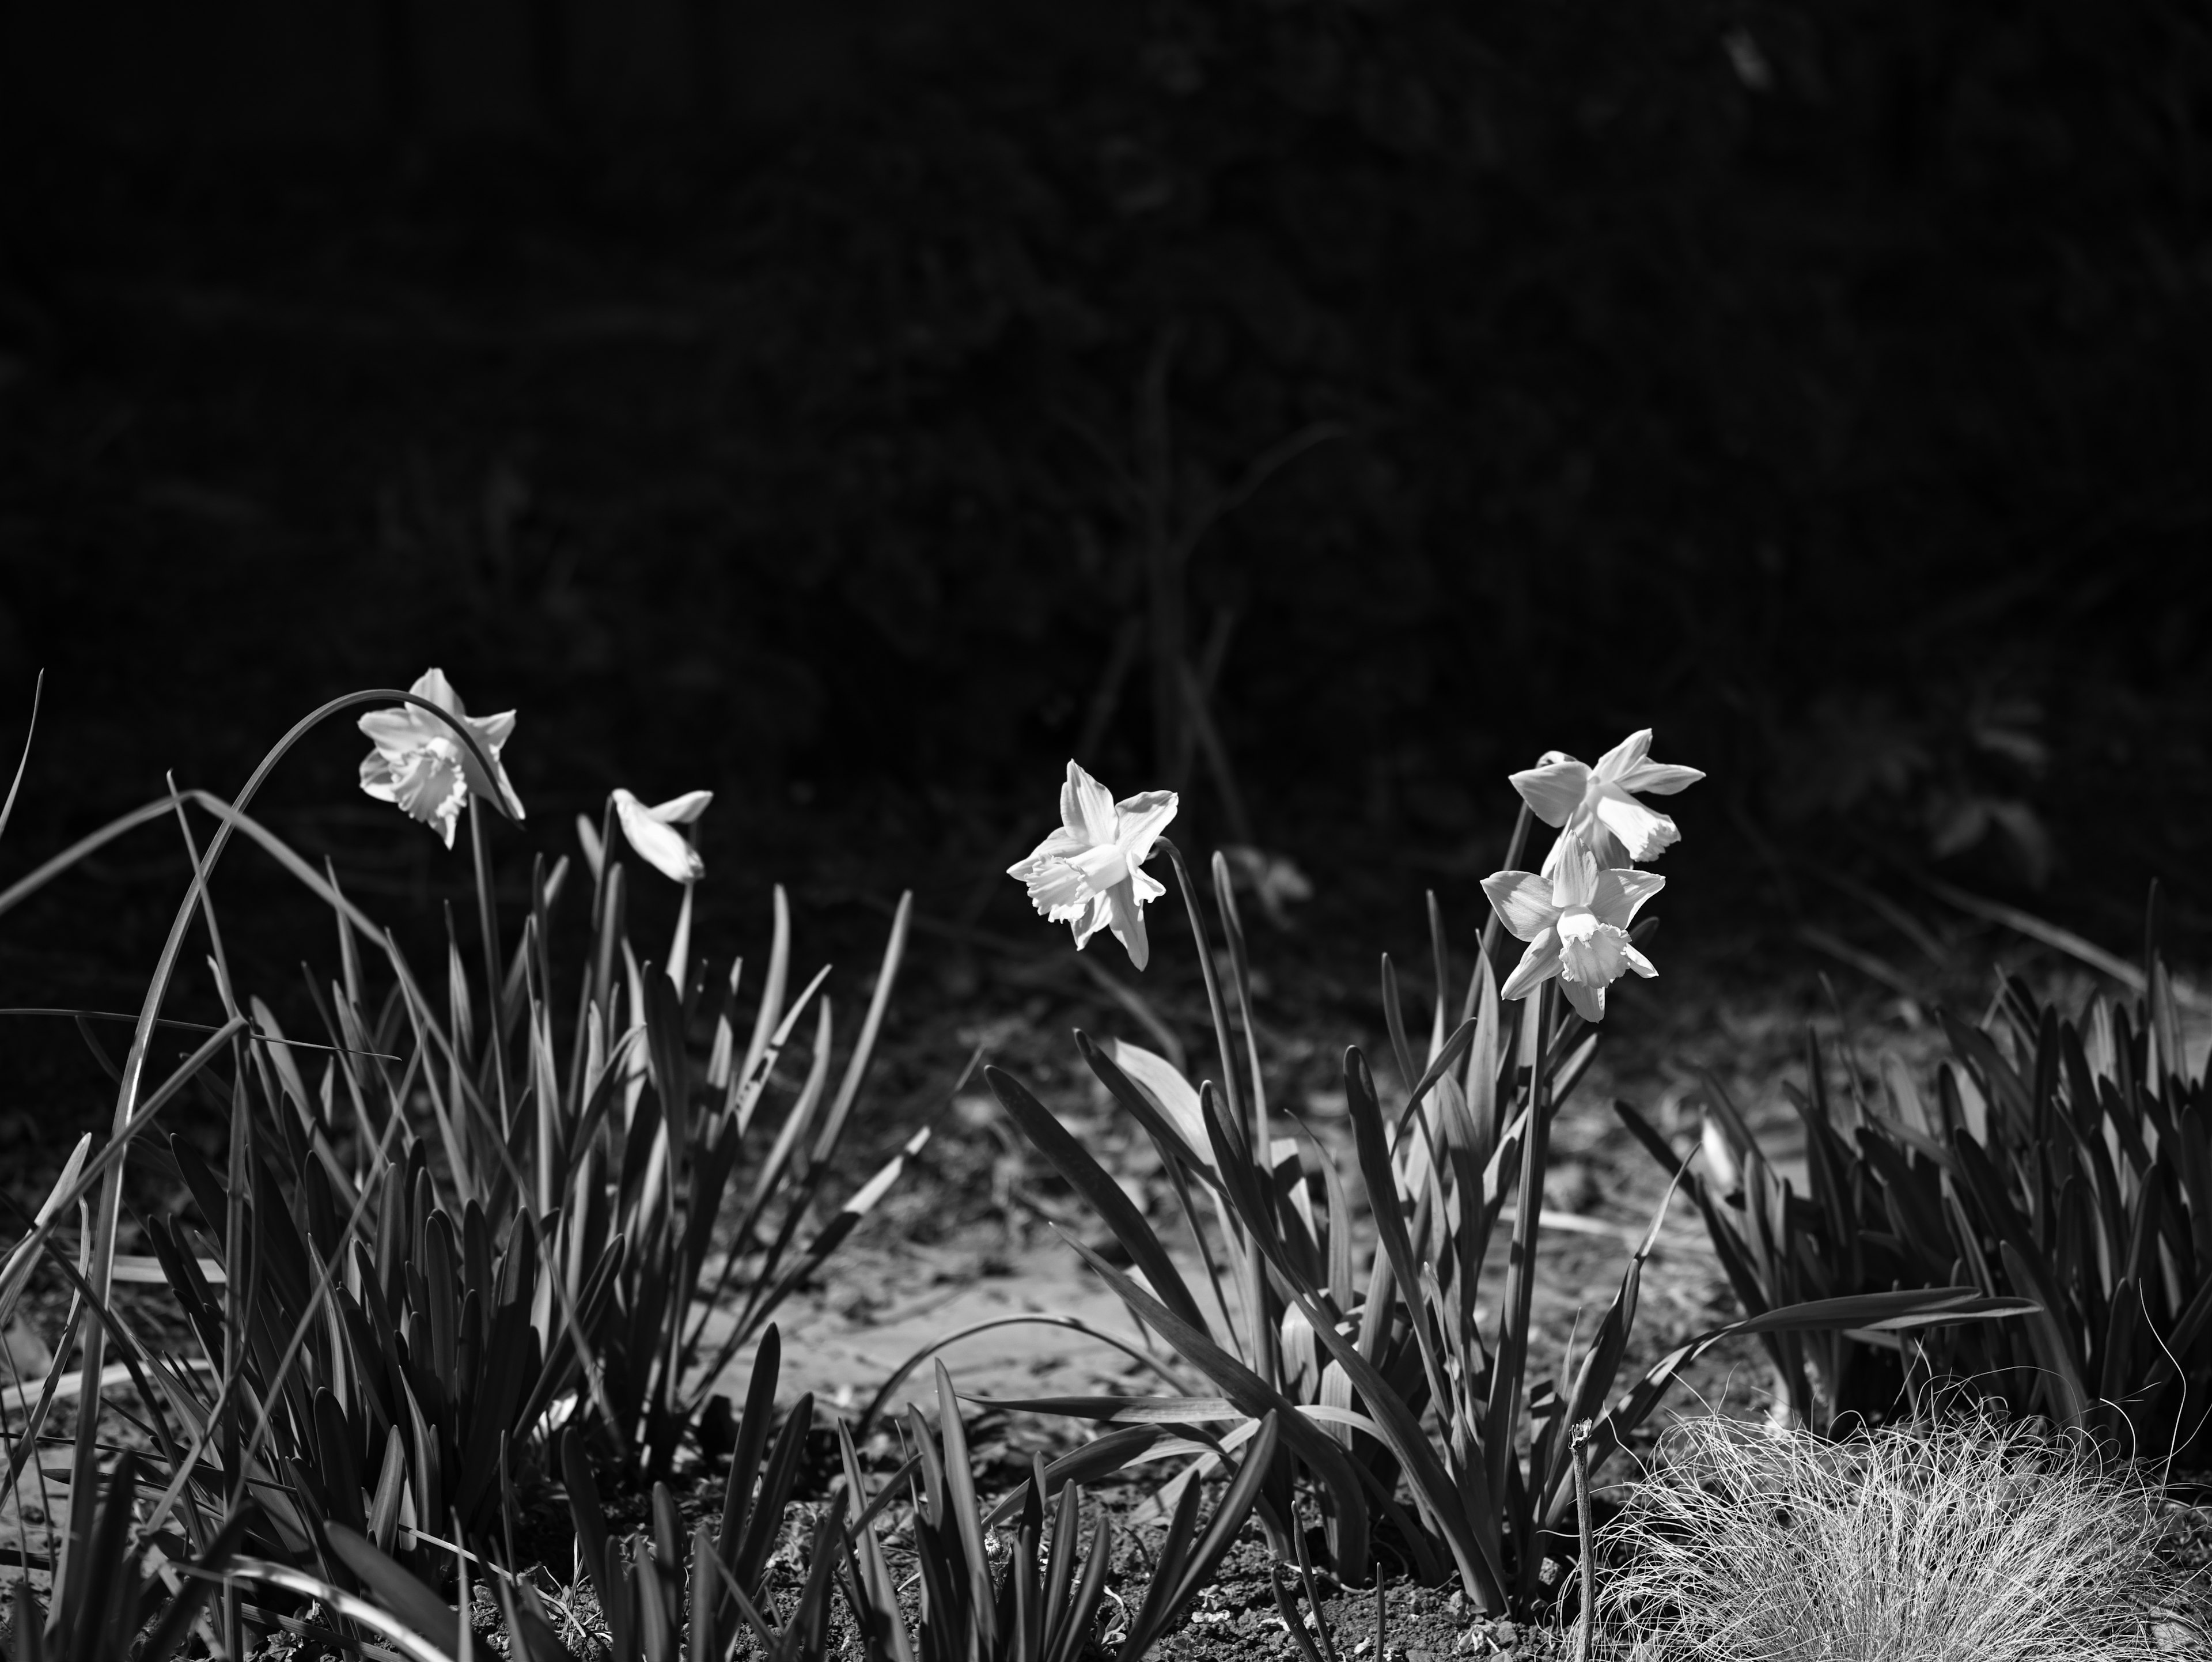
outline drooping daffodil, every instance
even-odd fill
[[[1549,875],[1565,849],[1577,842],[1591,849],[1602,870],[1650,860],[1680,839],[1673,818],[1654,811],[1638,800],[1638,793],[1672,794],[1705,776],[1699,770],[1649,760],[1652,733],[1648,728],[1633,734],[1604,753],[1594,768],[1558,751],[1547,752],[1537,767],[1511,774],[1510,781],[1536,818],[1562,832],[1542,870]]]
[[[611,794],[619,824],[629,844],[641,858],[675,881],[690,885],[703,876],[703,859],[677,826],[696,822],[711,802],[713,793],[696,789],[660,804],[647,806],[628,789],[617,788]]]
[[[1030,855],[1008,868],[1008,875],[1024,882],[1035,909],[1053,922],[1071,923],[1079,950],[1103,927],[1124,945],[1135,968],[1143,971],[1150,955],[1141,907],[1165,892],[1164,886],[1139,869],[1179,807],[1177,794],[1170,791],[1146,792],[1116,802],[1106,788],[1071,759],[1060,795],[1061,827],[1046,837]]]
[[[1506,1000],[1524,998],[1555,975],[1571,1007],[1593,1024],[1604,1019],[1607,987],[1627,971],[1648,978],[1658,973],[1650,961],[1629,939],[1628,928],[1641,905],[1664,886],[1663,875],[1631,868],[1600,869],[1588,849],[1565,843],[1566,851],[1550,876],[1519,871],[1499,872],[1483,880],[1483,888],[1504,927],[1528,946],[1499,993]]]
[[[489,772],[447,723],[413,704],[368,712],[359,718],[358,727],[375,746],[359,768],[362,789],[374,798],[393,804],[440,833],[447,849],[453,848],[459,816],[472,793],[519,821],[525,811],[501,763],[500,752],[514,730],[514,712],[471,718],[442,671],[434,667],[424,673],[408,691],[459,719],[489,761]]]

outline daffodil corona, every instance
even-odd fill
[[[375,747],[360,765],[360,786],[372,798],[392,803],[440,833],[448,849],[453,845],[457,821],[472,791],[514,819],[524,819],[524,809],[500,761],[501,751],[514,728],[514,711],[481,718],[471,717],[441,670],[433,667],[408,690],[459,719],[491,764],[489,773],[447,724],[413,704],[364,713],[357,725]]]
[[[1178,800],[1175,792],[1150,791],[1115,802],[1106,788],[1071,759],[1060,796],[1061,827],[1045,838],[1030,855],[1008,868],[1008,875],[1024,882],[1035,909],[1053,922],[1070,923],[1079,950],[1102,928],[1109,928],[1127,949],[1134,968],[1144,969],[1150,955],[1141,907],[1165,892],[1164,886],[1140,870],[1159,835],[1177,812]]]
[[[1516,871],[1497,873],[1484,880],[1483,888],[1505,928],[1528,945],[1499,995],[1509,1000],[1524,998],[1555,975],[1571,1007],[1593,1024],[1604,1019],[1607,986],[1627,971],[1649,978],[1658,973],[1650,961],[1630,940],[1627,931],[1639,907],[1665,884],[1663,875],[1628,868],[1600,869],[1589,849],[1562,838],[1563,855],[1549,875]]]
[[[1636,732],[1604,753],[1594,768],[1555,750],[1546,753],[1536,768],[1513,773],[1510,780],[1535,817],[1563,833],[1542,869],[1552,874],[1563,852],[1577,840],[1591,849],[1601,868],[1625,867],[1632,861],[1649,861],[1680,839],[1674,820],[1638,801],[1637,793],[1673,794],[1705,776],[1697,769],[1650,761],[1652,729]]]

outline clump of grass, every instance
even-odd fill
[[[1979,1420],[1884,1428],[1833,1443],[1809,1434],[1705,1417],[1684,1422],[1664,1439],[1648,1477],[1631,1489],[1624,1511],[1599,1532],[1605,1555],[1619,1565],[1599,1592],[1598,1616],[1620,1655],[1650,1662],[2126,1662],[2203,1651],[2179,1606],[2176,1576],[2156,1556],[2156,1515],[2141,1481],[2100,1464],[2087,1443]]]

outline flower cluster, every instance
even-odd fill
[[[1642,802],[1641,794],[1674,794],[1705,776],[1696,769],[1651,761],[1648,728],[1607,752],[1593,767],[1555,750],[1510,778],[1531,816],[1559,831],[1540,872],[1500,871],[1484,880],[1483,888],[1503,925],[1528,946],[1500,992],[1505,999],[1522,999],[1555,977],[1570,1004],[1589,1021],[1603,1020],[1607,987],[1626,972],[1653,977],[1656,969],[1628,935],[1638,908],[1665,884],[1662,876],[1635,868],[1680,840],[1674,820]],[[1175,792],[1152,791],[1121,800],[1071,759],[1060,797],[1061,826],[1009,868],[1042,916],[1071,925],[1079,950],[1101,928],[1109,928],[1140,971],[1150,956],[1142,908],[1165,889],[1140,869],[1179,806]],[[1303,898],[1311,888],[1285,861],[1285,893]],[[1283,898],[1255,884],[1272,917]],[[1265,861],[1256,850],[1238,849],[1249,865]]]
[[[1631,734],[1590,766],[1558,752],[1547,752],[1537,767],[1510,776],[1531,816],[1559,831],[1540,872],[1504,871],[1485,879],[1483,888],[1503,925],[1528,947],[1500,992],[1505,999],[1524,998],[1556,976],[1571,1008],[1590,1022],[1603,1020],[1607,987],[1626,971],[1650,978],[1657,970],[1628,936],[1639,907],[1664,885],[1664,877],[1633,868],[1680,840],[1674,821],[1638,801],[1639,794],[1673,794],[1705,776],[1698,770],[1650,761],[1651,730]]]
[[[459,815],[475,797],[519,821],[525,809],[501,764],[501,754],[515,726],[514,711],[483,718],[471,717],[442,670],[433,667],[416,680],[408,691],[453,717],[450,723],[415,703],[368,712],[357,723],[374,747],[359,766],[362,788],[374,799],[392,803],[438,833],[449,849],[453,846]],[[650,865],[687,888],[704,874],[704,862],[682,827],[696,824],[712,800],[712,792],[696,790],[649,806],[628,789],[617,788],[611,794],[617,820],[635,851]],[[582,830],[595,871],[599,859],[597,834],[585,820]],[[474,751],[455,733],[454,721],[477,743]]]

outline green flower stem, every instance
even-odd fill
[[[495,1098],[499,1109],[502,1139],[512,1139],[511,1108],[504,1056],[503,982],[499,962],[499,930],[487,840],[480,805],[472,792],[467,805],[472,848],[485,971],[488,1008],[485,1026],[491,1050]]]

